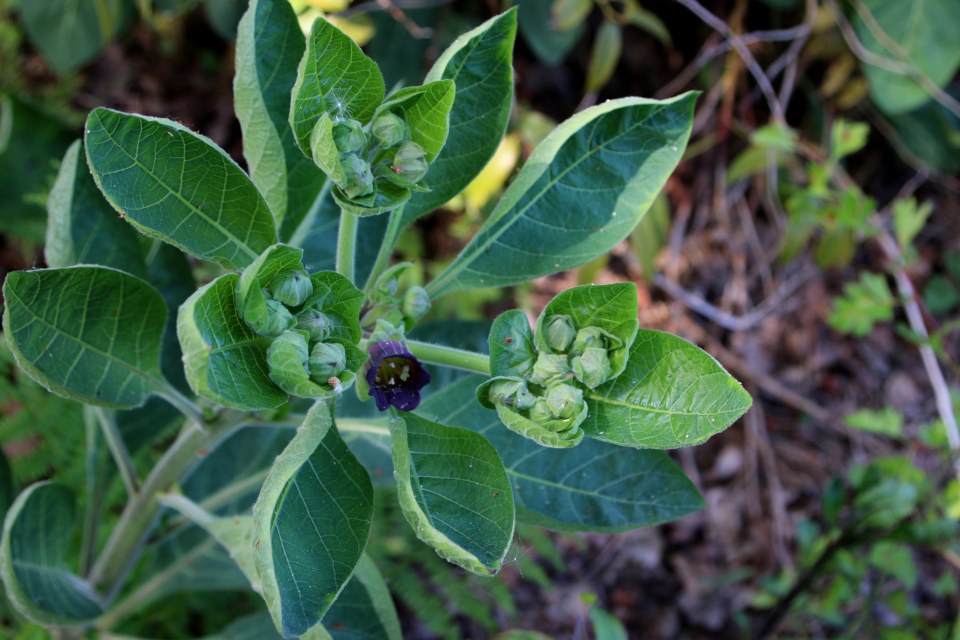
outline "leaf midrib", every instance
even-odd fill
[[[88,344],[82,340],[66,333],[56,326],[48,322],[43,318],[35,313],[27,306],[22,298],[11,288],[10,294],[34,320],[48,327],[54,331],[59,335],[78,344],[83,348],[92,352],[102,357],[150,383],[158,391],[163,389],[163,385],[158,378],[151,375],[144,371],[132,366],[126,362],[114,356]],[[36,362],[30,364],[36,367]],[[20,327],[21,330],[26,327]],[[159,377],[159,368],[157,372]]]
[[[221,232],[223,236],[229,239],[240,249],[254,260],[260,255],[247,246],[246,241],[241,241],[236,236],[221,225],[209,217],[165,182],[159,178],[121,145],[117,141],[107,128],[98,113],[97,118],[103,132],[114,145],[118,149],[134,162],[140,169],[148,175],[158,184],[162,186],[171,194],[189,208],[197,216]],[[186,144],[181,136],[180,140],[183,145],[186,158]],[[221,193],[221,204],[224,195],[225,191]],[[229,180],[229,174],[224,177]],[[143,126],[141,122],[141,134]],[[185,167],[185,161],[181,167]],[[182,136],[186,134],[181,131]]]

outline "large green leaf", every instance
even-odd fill
[[[47,265],[55,268],[72,266],[78,264],[96,264],[112,267],[144,279],[147,275],[142,246],[142,238],[133,227],[123,221],[98,190],[81,153],[81,143],[78,139],[69,147],[62,161],[59,173],[47,199],[48,221],[45,250]]]
[[[353,576],[337,599],[323,617],[323,624],[333,640],[402,640],[400,623],[387,586],[372,560],[364,553]]]
[[[505,286],[587,263],[605,253],[626,236],[640,220],[679,161],[689,136],[696,94],[690,93],[662,102],[638,98],[612,100],[579,113],[560,125],[537,147],[481,229],[449,267],[426,288],[433,297],[457,289]]]
[[[177,328],[187,380],[194,392],[226,406],[244,409],[266,409],[280,407],[289,397],[269,380],[266,353],[271,340],[253,332],[238,315],[234,291],[240,278],[237,274],[226,274],[195,292],[181,307],[178,315]]]
[[[286,637],[300,636],[318,624],[351,577],[365,549],[373,515],[373,491],[368,474],[345,445],[325,404],[317,402],[308,413],[297,434],[271,468],[254,509],[254,558],[264,597],[276,625]]]
[[[72,573],[65,560],[67,548],[71,541],[75,520],[74,498],[70,490],[61,485],[41,483],[27,488],[12,505],[5,519],[0,550],[0,571],[7,595],[19,612],[32,621],[40,624],[62,626],[77,624],[97,618],[103,613],[103,601],[90,584]]]
[[[960,172],[960,118],[938,102],[931,101],[911,112],[889,118],[890,122],[896,130],[906,148],[935,170],[947,174],[955,174]],[[954,98],[960,97],[960,87],[950,91]]]
[[[324,112],[332,118],[352,118],[366,125],[384,98],[384,86],[382,77],[376,64],[365,56],[353,40],[323,18],[317,18],[307,39],[305,52],[298,68],[290,105],[289,120],[297,144],[304,153],[310,155],[310,135],[316,122]]]
[[[583,394],[591,410],[581,427],[588,437],[630,447],[668,449],[699,444],[728,427],[749,409],[753,401],[739,382],[729,375],[716,360],[693,344],[667,333],[651,330],[640,330],[633,344],[625,370],[617,378]]]
[[[864,5],[870,10],[877,24],[900,50],[891,52],[878,40],[861,16],[855,15],[854,22],[857,34],[866,49],[883,57],[899,60],[901,54],[906,56],[905,62],[914,66],[942,88],[950,81],[960,65],[960,0],[914,0],[910,3],[899,0],[864,0]],[[931,99],[930,93],[917,82],[908,76],[867,64],[865,69],[870,88],[871,97],[880,109],[889,115],[903,114],[922,105]]]
[[[443,204],[462,191],[483,168],[496,150],[506,130],[513,98],[513,75],[511,63],[516,32],[516,11],[511,10],[489,20],[458,38],[439,58],[427,76],[426,82],[444,79],[454,80],[456,86],[453,107],[450,113],[449,130],[443,150],[432,162],[424,181],[433,191],[414,194],[403,210],[403,226]]]
[[[78,266],[69,268],[14,272],[7,276],[3,289],[6,307],[3,319],[3,327],[18,365],[30,376],[49,390],[69,398],[96,405],[123,408],[140,406],[149,394],[164,386],[159,369],[160,345],[166,314],[166,305],[156,289],[139,278],[105,267]]]
[[[166,241],[198,257],[215,261],[229,269],[243,268],[277,240],[277,232],[270,210],[256,186],[230,157],[210,140],[171,120],[122,113],[98,107],[88,115],[84,140],[88,163],[95,180],[107,199],[124,217],[145,234]]]
[[[127,7],[122,0],[46,0],[42,2],[21,2],[18,7],[21,20],[30,40],[43,54],[56,72],[61,73],[81,67],[94,58],[103,46],[110,42],[120,27]]]
[[[551,10],[556,0],[513,0],[513,4],[519,5],[519,25],[521,34],[536,56],[545,63],[549,65],[558,65],[579,40],[583,27],[582,23],[567,31],[561,31],[555,28]]]
[[[305,50],[305,39],[291,4],[285,0],[251,0],[248,10],[239,24],[234,85],[235,108],[243,133],[243,149],[251,177],[262,193],[275,218],[281,241],[288,240],[314,204],[321,192],[326,177],[297,147],[288,121],[292,89],[296,81],[298,65]]]
[[[499,570],[512,540],[514,528],[514,508],[510,483],[497,452],[483,436],[468,430],[432,422],[413,414],[402,413],[400,418],[391,421],[390,428],[393,445],[393,459],[401,507],[406,518],[419,538],[434,548],[440,556],[474,573],[488,575]]]
[[[474,374],[436,393],[421,404],[416,413],[430,419],[442,419],[448,424],[470,429],[483,435],[494,445],[503,461],[512,485],[519,520],[557,530],[618,532],[662,523],[685,516],[702,508],[703,502],[692,483],[663,451],[630,449],[588,439],[570,449],[547,449],[504,428],[495,412],[484,409],[476,400],[474,389],[488,378]]]

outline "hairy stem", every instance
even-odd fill
[[[94,411],[109,450],[114,459],[128,494],[128,500],[135,500],[139,490],[139,480],[131,457],[117,427],[115,415],[102,407],[95,407]]]
[[[199,451],[211,449],[243,421],[243,414],[228,410],[206,426],[192,420],[188,422],[174,443],[163,456],[146,479],[137,498],[129,501],[104,548],[91,569],[89,579],[93,585],[102,589],[109,598],[113,597],[137,559],[144,543],[152,528],[161,506],[156,498],[157,494],[170,488],[200,458]]]
[[[378,255],[369,275],[366,283],[363,288],[364,292],[369,292],[375,284],[380,275],[384,272],[389,265],[393,250],[400,235],[403,230],[403,215],[405,204],[400,207],[390,212],[388,224]]]
[[[490,375],[490,368],[489,357],[482,354],[444,346],[415,341],[406,341],[410,351],[417,359],[425,362],[452,367],[474,372]]]
[[[358,217],[342,209],[340,220],[337,249],[336,264],[336,271],[353,282],[355,278],[355,257]]]
[[[182,413],[193,421],[201,425],[205,423],[206,419],[201,409],[192,401],[181,393],[171,385],[165,381],[160,385],[159,394]]]

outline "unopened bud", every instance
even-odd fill
[[[274,299],[290,307],[296,307],[303,303],[313,292],[313,285],[311,280],[304,272],[287,272],[276,275],[271,279],[268,287]]]
[[[546,318],[544,323],[543,334],[549,347],[555,351],[560,352],[566,352],[575,339],[577,332],[575,327],[570,317],[565,315],[554,315]]]
[[[377,117],[374,121],[371,129],[374,136],[382,147],[389,148],[395,146],[403,140],[406,130],[406,125],[402,119],[396,115],[390,112],[386,112]]]
[[[295,329],[307,332],[310,340],[315,341],[324,339],[329,333],[332,325],[330,318],[316,308],[311,308],[303,311],[296,316],[297,323]]]
[[[355,155],[351,155],[342,161],[342,166],[346,179],[343,189],[344,194],[351,198],[366,196],[373,192],[374,188],[374,181],[372,172],[369,163]]]
[[[571,371],[566,356],[550,354],[541,351],[533,368],[529,379],[533,382],[543,387],[548,387],[551,383],[565,379]]]
[[[426,314],[431,309],[431,303],[429,295],[423,287],[417,286],[412,286],[405,293],[402,304],[402,310],[405,317],[418,320]]]
[[[311,352],[309,358],[309,369],[311,377],[318,382],[327,382],[329,378],[337,376],[344,370],[346,359],[345,349],[342,345],[335,343],[317,343]]]
[[[582,355],[571,357],[572,369],[576,378],[588,387],[592,389],[607,381],[612,374],[612,370],[608,352],[604,349],[591,347],[586,349]]]
[[[262,333],[269,336],[277,336],[290,329],[296,324],[296,320],[286,307],[279,301],[271,299],[266,300],[267,314],[267,321]]]
[[[395,156],[390,168],[397,176],[411,183],[418,183],[424,176],[428,170],[429,166],[426,160],[426,153],[421,146],[411,141],[402,143]]]
[[[555,383],[548,388],[544,397],[547,405],[550,411],[555,418],[566,420],[576,418],[580,412],[583,404],[583,396],[582,391],[568,384],[560,383]]]
[[[361,124],[357,120],[348,119],[337,122],[333,128],[333,136],[334,142],[340,154],[344,155],[357,152],[364,148],[367,142],[366,135],[363,133]]]
[[[490,387],[488,399],[494,404],[501,404],[513,407],[516,409],[526,409],[532,407],[538,399],[530,393],[527,388],[525,383],[519,380],[503,380],[495,383]]]
[[[598,327],[585,327],[578,332],[572,346],[568,352],[572,355],[582,355],[587,349],[594,348],[606,350],[616,349],[622,346],[622,341],[608,332]]]

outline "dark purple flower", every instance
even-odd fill
[[[366,380],[379,410],[384,412],[391,405],[402,411],[412,411],[420,404],[420,390],[430,382],[431,376],[401,342],[390,340],[385,342],[376,342],[370,345],[369,350],[370,359],[367,364]]]

